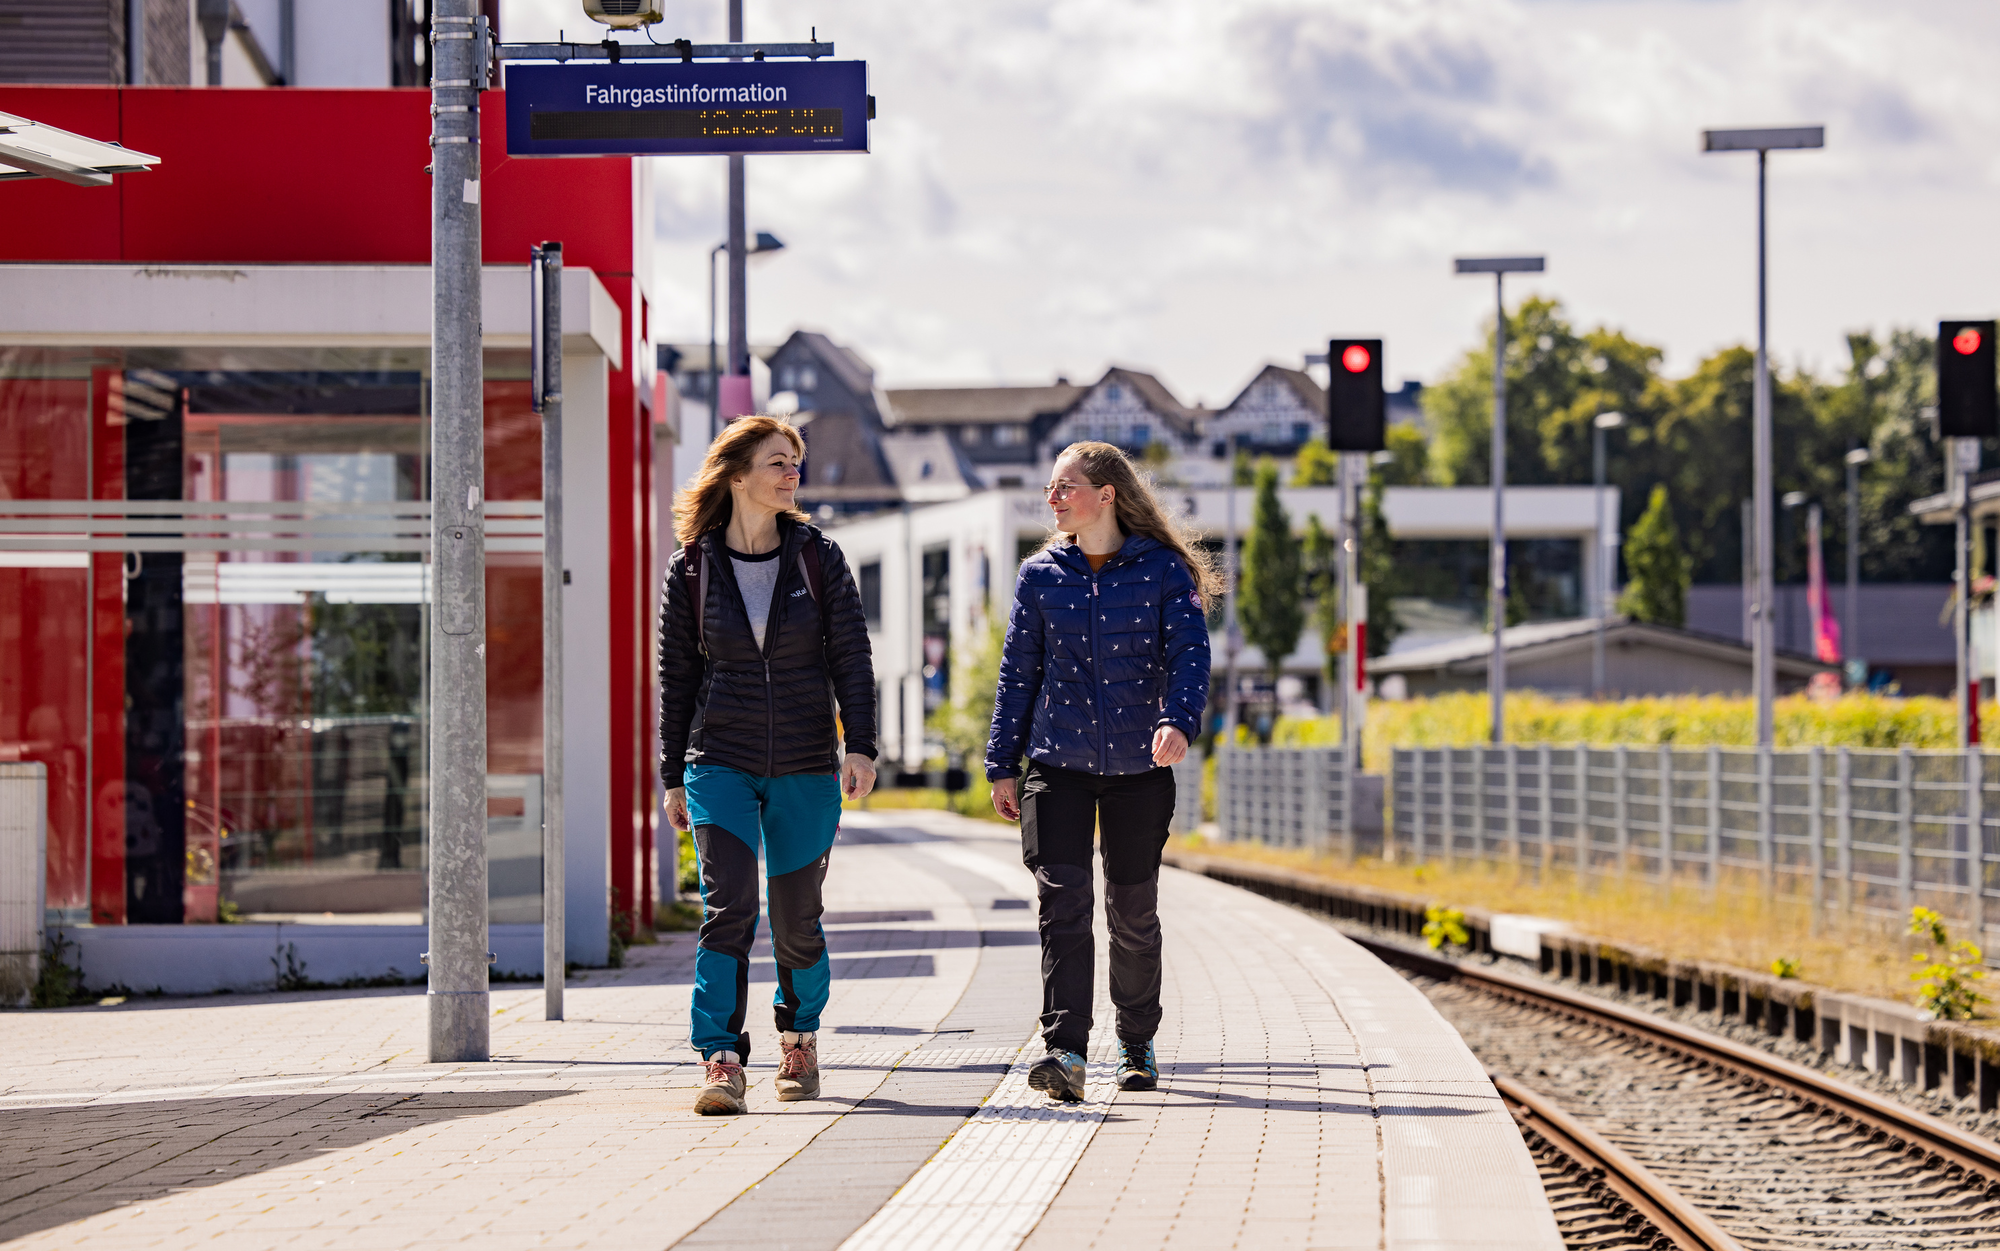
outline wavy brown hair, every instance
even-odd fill
[[[802,459],[805,453],[804,442],[797,429],[780,418],[764,415],[745,416],[730,422],[710,445],[703,464],[688,486],[677,494],[674,506],[676,540],[685,543],[728,524],[733,514],[731,480],[750,473],[759,447],[773,434],[783,435]],[[807,514],[795,508],[779,514],[801,523],[809,521]]]
[[[1120,528],[1127,534],[1144,534],[1172,550],[1182,559],[1202,596],[1214,597],[1223,593],[1222,579],[1215,569],[1213,557],[1195,541],[1192,529],[1166,511],[1157,498],[1150,475],[1137,467],[1125,453],[1111,444],[1093,441],[1071,444],[1055,458],[1073,460],[1091,485],[1114,487],[1113,511]],[[1055,530],[1049,542],[1050,548],[1076,542],[1074,533]]]

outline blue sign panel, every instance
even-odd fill
[[[626,62],[593,61],[561,64],[512,63],[506,68],[507,150],[512,156],[868,152],[869,116],[865,61]]]

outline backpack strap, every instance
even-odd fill
[[[822,558],[817,537],[809,537],[799,554],[799,563],[808,589],[819,612],[823,641],[828,635],[826,600],[824,595]]]
[[[705,607],[708,584],[708,565],[701,557],[699,538],[688,541],[684,546],[684,576],[690,583],[694,593],[694,621],[698,649],[705,657],[708,653],[705,643]]]

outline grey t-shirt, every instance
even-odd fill
[[[780,567],[778,558],[781,548],[761,555],[750,556],[725,548],[731,561],[757,646],[762,649]]]

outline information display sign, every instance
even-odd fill
[[[689,155],[868,152],[870,107],[864,61],[612,62],[592,61],[561,64],[509,63],[506,70],[507,149],[511,156]]]

